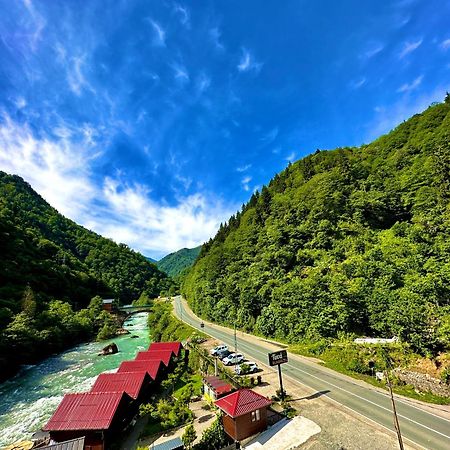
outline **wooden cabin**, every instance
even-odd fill
[[[149,401],[152,393],[152,379],[146,371],[142,371],[140,372],[101,373],[97,378],[90,392],[119,392],[123,391],[132,398],[130,414],[138,414],[140,404]]]
[[[123,392],[95,392],[71,394],[66,394],[53,415],[43,429],[49,432],[52,440],[59,443],[85,436],[85,448],[91,450],[105,450],[110,448],[113,443],[117,441],[123,431],[131,420],[130,410],[131,396]]]
[[[103,306],[103,310],[110,312],[110,313],[114,311],[114,299],[104,299],[102,300]]]
[[[151,343],[148,350],[150,351],[155,350],[168,350],[172,351],[173,354],[175,358],[179,358],[182,348],[183,348],[181,342],[154,342],[152,343]]]
[[[267,427],[267,410],[272,402],[267,398],[249,389],[241,389],[235,392],[218,399],[215,404],[223,413],[222,418],[222,422],[226,433],[235,441],[240,441],[265,430]]]
[[[204,376],[203,379],[203,392],[205,396],[210,398],[211,400],[215,401],[221,397],[231,393],[235,388],[230,384],[220,378],[216,376]]]
[[[117,373],[130,372],[141,372],[143,371],[148,373],[152,380],[159,382],[163,379],[164,375],[163,365],[161,360],[141,360],[139,361],[135,360],[130,361],[126,361],[122,362],[118,369]]]

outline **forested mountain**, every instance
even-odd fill
[[[394,335],[410,343],[415,350],[424,353],[442,350],[450,346],[450,95],[443,103],[434,105],[370,144],[359,147],[316,152],[293,164],[277,175],[219,230],[215,237],[203,245],[200,255],[184,282],[182,290],[195,311],[208,319],[231,324],[236,320],[239,327],[293,342],[338,336],[341,332],[390,337]]]
[[[25,182],[19,177],[0,172],[0,366],[7,359],[9,368],[28,361],[39,345],[39,354],[43,355],[70,344],[71,339],[76,340],[89,335],[83,327],[87,322],[88,316],[78,316],[79,321],[61,328],[63,317],[70,322],[75,317],[74,311],[86,307],[94,295],[110,296],[127,303],[137,298],[143,291],[150,297],[155,297],[172,286],[172,281],[153,264],[149,263],[145,257],[122,244],[118,244],[78,225],[60,214],[46,202]]]
[[[156,263],[159,269],[171,276],[174,277],[180,274],[186,269],[193,265],[201,250],[201,245],[192,249],[184,248],[172,253],[167,255]]]

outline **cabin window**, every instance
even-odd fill
[[[252,422],[259,421],[260,419],[260,410],[257,410],[252,412]]]

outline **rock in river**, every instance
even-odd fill
[[[117,346],[114,342],[110,344],[103,348],[101,353],[99,353],[99,356],[103,356],[108,355],[115,354],[119,351]]]

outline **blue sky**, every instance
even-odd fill
[[[356,0],[330,1],[148,1],[88,1],[0,0],[0,169],[23,176],[45,199],[68,217],[89,228],[155,258],[185,246],[191,247],[206,241],[236,209],[286,165],[316,150],[366,143],[435,101],[442,101],[450,85],[450,2],[435,0],[362,1]]]

